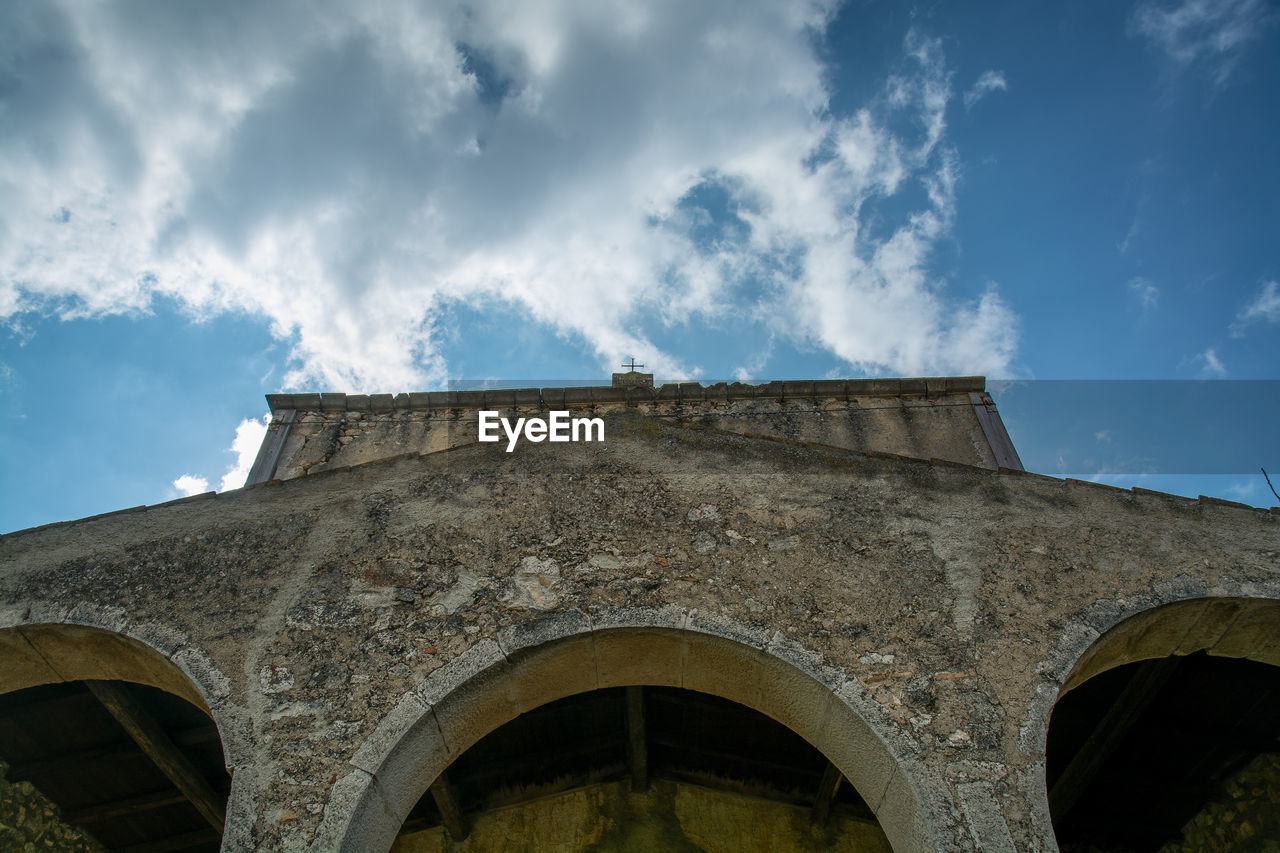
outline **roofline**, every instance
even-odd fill
[[[265,399],[273,413],[287,410],[306,411],[366,411],[379,412],[492,407],[585,405],[609,402],[635,403],[732,400],[737,399],[847,399],[851,397],[938,397],[949,394],[985,392],[985,377],[981,376],[777,381],[757,385],[721,382],[705,387],[699,383],[669,383],[656,388],[599,386],[460,391],[442,391],[388,394],[305,393],[297,394],[268,394]]]

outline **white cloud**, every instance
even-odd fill
[[[1135,277],[1129,283],[1129,287],[1139,300],[1144,314],[1158,306],[1159,289],[1148,280],[1142,277]]]
[[[261,420],[245,419],[238,425],[231,449],[236,455],[236,463],[222,476],[219,492],[243,487],[264,438],[270,421],[270,414],[266,414]]]
[[[1117,250],[1122,254],[1127,253],[1133,241],[1142,229],[1142,217],[1136,214],[1131,224],[1123,239],[1117,245]]]
[[[1186,68],[1196,63],[1204,66],[1217,85],[1224,85],[1236,67],[1242,49],[1250,42],[1261,38],[1276,21],[1276,16],[1265,0],[1181,0],[1172,4],[1160,2],[1144,2],[1135,9],[1130,25],[1132,30],[1144,37],[1173,61],[1178,68]]]
[[[171,296],[199,316],[239,310],[266,317],[294,349],[285,387],[397,391],[437,384],[444,378],[441,319],[454,304],[497,299],[585,345],[608,367],[619,354],[637,352],[658,373],[676,378],[697,371],[679,351],[664,351],[639,331],[641,324],[749,315],[780,337],[827,349],[855,368],[912,374],[950,372],[1008,374],[1017,347],[1017,317],[993,289],[967,302],[950,297],[930,262],[956,216],[957,157],[945,139],[951,80],[938,43],[912,34],[882,95],[849,117],[829,113],[827,73],[813,45],[834,10],[834,0],[654,4],[462,2],[160,4],[153,8],[63,0],[23,15],[0,11],[10,62],[0,70],[6,119],[0,131],[0,319],[43,310],[74,318],[147,310],[155,296]],[[713,241],[700,238],[687,211],[690,191],[714,185],[729,193],[741,230]],[[910,211],[885,218],[874,207],[889,196],[906,197]]]
[[[963,99],[966,110],[970,109],[987,94],[996,91],[1007,91],[1007,82],[1002,71],[988,70],[983,72],[968,91],[964,94]]]
[[[1238,315],[1237,320],[1232,327],[1233,333],[1243,334],[1243,326],[1259,321],[1271,323],[1280,323],[1280,282],[1274,281],[1267,281],[1262,284],[1257,295]]]
[[[188,474],[184,474],[173,481],[172,485],[184,496],[190,496],[204,493],[209,491],[207,479]]]
[[[1231,484],[1224,487],[1223,494],[1228,499],[1257,506],[1261,506],[1264,491],[1261,480],[1255,481],[1251,480]]]
[[[222,477],[217,491],[223,492],[243,487],[266,433],[271,417],[268,412],[261,420],[245,419],[238,425],[229,452],[235,454],[235,460]],[[208,478],[189,474],[185,474],[173,481],[173,486],[185,496],[199,494],[209,491]]]
[[[1216,353],[1214,348],[1208,348],[1194,358],[1201,364],[1200,375],[1204,378],[1220,379],[1225,377],[1228,371]]]

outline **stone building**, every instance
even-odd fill
[[[0,849],[373,851],[586,850],[1280,850],[1280,512],[1025,473],[980,378],[661,385],[621,375],[612,387],[364,395],[271,395],[273,421],[247,488],[10,533],[0,540]],[[603,440],[479,442],[479,411],[535,419],[555,410],[603,421]]]

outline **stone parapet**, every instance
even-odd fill
[[[1021,466],[1000,449],[1009,442],[981,377],[945,377],[941,378],[783,381],[754,385],[739,383],[670,383],[654,388],[637,385],[537,388],[364,395],[324,394],[282,394],[266,396],[275,418],[249,483],[287,479],[410,453],[436,452],[477,442],[479,411],[496,410],[505,418],[534,417],[561,410],[594,417],[622,416],[657,419],[738,434],[991,468]]]
[[[758,384],[720,382],[706,386],[699,383],[668,383],[658,386],[585,386],[380,394],[305,393],[265,395],[271,410],[379,412],[466,408],[497,408],[521,405],[560,406],[570,394],[575,402],[621,402],[638,404],[642,402],[762,399],[827,399],[846,400],[865,397],[911,397],[936,398],[951,394],[985,391],[985,378],[981,376],[959,377],[781,381]]]

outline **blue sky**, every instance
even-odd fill
[[[970,374],[1017,380],[1276,380],[1280,355],[1280,108],[1280,6],[1261,0],[1145,0],[1064,4],[859,2],[307,3],[11,2],[0,13],[0,531],[235,485],[252,453],[267,392],[296,389],[394,392],[442,387],[451,378],[592,379],[633,354],[662,378],[735,379]],[[1268,505],[1275,502],[1252,463],[1280,468],[1262,425],[1277,406],[1274,383],[1237,395],[1251,427],[1218,439],[1242,449],[1231,471],[1055,470],[1093,457],[1082,448],[1032,454],[1028,468]],[[1186,460],[1206,434],[1178,420],[1143,424],[1104,412],[1092,437],[1184,433]],[[1050,447],[1033,412],[1005,410],[1016,442]]]

